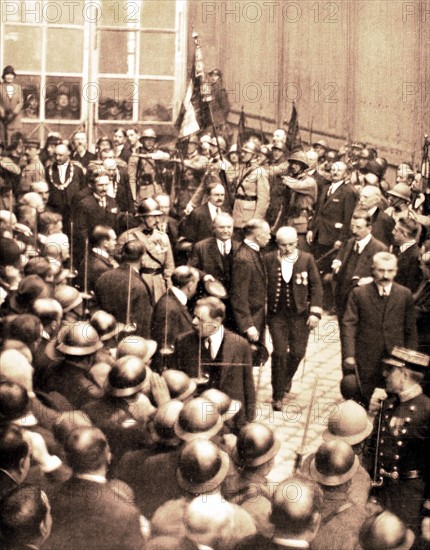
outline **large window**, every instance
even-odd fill
[[[157,123],[172,122],[174,112],[175,84],[182,75],[178,71],[177,57],[183,28],[183,3],[170,0],[145,0],[132,2],[125,0],[103,0],[101,21],[98,27],[99,39],[99,69],[100,101],[97,115],[99,121],[118,120],[148,121]],[[179,71],[183,70],[179,63]]]
[[[62,134],[66,137],[78,127],[85,126],[93,137],[109,129],[108,122],[171,124],[178,111],[184,90],[186,55],[186,21],[185,16],[186,0],[67,0],[2,0],[2,16],[0,20],[0,66],[12,65],[17,73],[17,80],[23,87],[25,104],[23,113],[26,134],[32,133],[41,126],[40,136],[43,140],[49,130],[63,128]]]

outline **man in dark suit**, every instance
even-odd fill
[[[108,196],[114,198],[118,206],[119,212],[126,212],[131,215],[134,214],[134,202],[129,181],[129,177],[125,168],[118,166],[117,159],[107,158],[103,160],[103,165],[109,176]]]
[[[96,225],[92,230],[89,239],[89,250],[87,268],[87,291],[94,291],[97,282],[102,274],[118,266],[114,259],[114,255],[116,246],[117,238],[115,231],[110,227],[106,225]],[[80,265],[77,281],[81,290],[84,290],[85,260],[83,260]]]
[[[417,334],[415,321],[414,304],[412,294],[409,289],[393,282],[397,272],[397,261],[395,256],[386,252],[378,252],[373,259],[373,282],[364,286],[356,288],[351,292],[343,319],[342,338],[342,345],[343,367],[344,373],[354,372],[358,375],[360,387],[364,400],[368,402],[376,386],[383,387],[383,369],[381,362],[384,356],[390,353],[396,345],[413,349],[417,347]]]
[[[0,498],[5,494],[14,488],[19,486],[25,479],[29,471],[31,456],[29,443],[24,439],[22,430],[13,424],[6,424],[0,427]]]
[[[349,236],[349,226],[356,202],[356,195],[352,186],[345,181],[347,169],[346,163],[340,161],[333,163],[330,171],[331,185],[324,187],[316,205],[314,216],[309,223],[309,230],[306,237],[308,244],[312,243],[313,253],[318,263],[320,271],[324,275],[330,273],[332,260],[334,255],[328,254],[331,249],[338,249]],[[325,295],[325,308],[330,310],[333,305],[333,299],[331,291],[331,284],[324,287]],[[319,259],[325,255],[324,259]]]
[[[89,168],[87,175],[87,180],[93,192],[81,200],[75,205],[74,212],[74,219],[75,225],[74,233],[75,249],[77,257],[82,258],[84,253],[84,244],[94,226],[99,225],[106,225],[115,229],[117,225],[118,206],[115,200],[107,195],[109,183],[109,177],[108,172],[101,167],[98,166],[93,169]]]
[[[242,405],[241,411],[235,416],[235,424],[237,428],[241,425],[254,419],[255,407],[255,390],[252,369],[252,361],[251,350],[246,340],[224,328],[225,306],[219,299],[212,297],[200,299],[196,304],[194,312],[193,326],[194,330],[179,337],[175,346],[176,369],[183,371],[193,378],[197,378],[203,389],[214,387],[227,394],[230,398],[240,401]]]
[[[384,212],[382,206],[382,195],[381,191],[378,187],[371,185],[367,185],[362,188],[360,192],[358,205],[362,210],[366,210],[371,218],[372,232],[373,237],[382,242],[388,247],[393,243],[393,235],[392,233],[395,223],[394,219]]]
[[[96,160],[97,156],[89,151],[88,152],[87,145],[88,147],[86,132],[78,131],[73,134],[72,141],[74,151],[72,155],[72,159],[77,161],[86,169],[90,163],[92,161]]]
[[[338,318],[340,329],[343,316],[346,308],[348,297],[352,288],[370,283],[373,279],[372,275],[373,257],[377,252],[386,251],[386,246],[372,235],[371,219],[367,212],[358,210],[353,215],[351,222],[351,230],[352,236],[339,250],[335,259],[332,264],[332,268],[335,274],[336,287],[335,292],[336,313]]]
[[[73,477],[60,486],[50,497],[52,506],[53,526],[48,547],[74,550],[78,548],[93,550],[121,548],[125,550],[137,550],[143,548],[144,542],[142,534],[143,523],[138,511],[134,506],[118,496],[105,481],[111,455],[105,436],[98,428],[81,427],[74,430],[67,439],[65,446],[67,460],[73,470]]]
[[[127,164],[132,153],[130,144],[127,139],[126,130],[123,128],[119,128],[115,130],[113,137],[113,141],[115,158],[119,158]]]
[[[175,248],[179,235],[178,221],[171,216],[170,215],[170,196],[166,194],[158,194],[155,198],[158,204],[159,208],[163,213],[163,217],[159,220],[158,226],[159,230],[167,234],[168,235],[173,251]]]
[[[84,186],[84,174],[83,169],[79,163],[70,160],[70,152],[67,146],[63,144],[58,144],[55,149],[55,162],[46,165],[46,180],[49,186],[49,194],[48,205],[54,211],[62,215],[64,227],[68,232],[71,213],[71,208],[74,198]]]
[[[125,243],[122,249],[121,265],[117,268],[104,273],[97,282],[95,290],[96,298],[101,308],[114,316],[119,321],[125,323],[134,323],[136,327],[136,334],[149,339],[152,310],[148,290],[146,286],[139,275],[139,270],[144,250],[143,244],[139,241],[130,241]]]
[[[214,236],[209,237],[196,243],[194,247],[188,264],[198,269],[203,275],[211,275],[222,283],[229,293],[231,282],[233,260],[238,249],[239,249],[240,243],[232,239],[233,231],[233,219],[228,213],[221,213],[216,216],[213,222],[213,230]]]
[[[225,198],[225,190],[223,185],[216,178],[207,185],[207,191],[208,201],[204,204],[193,210],[183,222],[183,226],[181,229],[182,235],[189,241],[193,243],[212,236],[213,232],[213,221],[217,215],[222,212]]]
[[[157,371],[167,367],[173,368],[167,352],[170,350],[173,352],[175,341],[182,334],[193,330],[192,319],[186,303],[195,295],[199,279],[199,272],[194,268],[186,266],[180,266],[174,270],[172,276],[172,286],[160,299],[155,306],[152,318],[151,333],[153,339],[157,342],[158,346],[157,352],[153,360],[153,365]]]
[[[398,263],[398,267],[397,274],[394,281],[408,288],[413,292],[417,290],[422,278],[422,273],[420,263],[421,256],[419,247],[416,241],[419,233],[420,227],[419,223],[411,217],[404,217],[396,220],[393,232],[394,242],[398,249],[397,257]]]
[[[231,290],[231,303],[239,333],[245,334],[251,342],[263,341],[266,321],[265,315],[267,286],[265,267],[260,250],[266,246],[271,239],[270,226],[264,220],[252,219],[244,226],[244,240],[237,252],[233,264]]]
[[[312,255],[297,249],[298,237],[296,230],[292,227],[281,227],[276,234],[276,239],[279,250],[271,252],[264,257],[268,286],[268,324],[273,344],[272,363],[272,371],[273,403],[274,410],[282,410],[282,397],[290,391],[294,375],[306,351],[308,337],[310,329],[316,328],[322,315],[322,286],[318,270]]]

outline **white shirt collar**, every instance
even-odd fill
[[[243,242],[252,249],[258,252],[260,251],[260,246],[256,243],[255,242],[245,238]]]
[[[330,194],[334,193],[344,182],[345,181],[341,181],[339,182],[331,183],[330,188]]]
[[[368,214],[369,216],[373,216],[376,211],[378,207],[379,206],[376,206],[372,207],[372,208],[368,210]]]
[[[229,254],[231,250],[232,246],[231,239],[229,239],[226,241],[222,241],[218,239],[216,239],[217,245],[219,250],[221,254],[224,254],[224,249],[226,254]]]
[[[221,325],[217,332],[210,336],[211,342],[211,347],[214,358],[217,355],[222,343],[224,334],[224,329],[223,325]]]
[[[174,286],[172,286],[171,289],[172,292],[176,297],[182,305],[186,306],[188,299],[184,292],[178,288]]]
[[[402,253],[404,252],[415,244],[416,244],[416,240],[404,243],[399,247],[400,253]]]
[[[218,214],[220,210],[221,212],[221,208],[214,205],[210,202],[206,203],[208,204],[209,211],[212,221]]]
[[[103,484],[107,483],[107,481],[105,477],[101,475],[83,474],[78,474],[73,477],[84,480]]]
[[[380,296],[383,296],[384,294],[387,296],[389,296],[391,292],[392,284],[391,282],[384,287],[380,285],[377,284],[377,288]]]
[[[104,250],[100,248],[95,247],[91,250],[94,252],[108,259],[109,259],[109,254]]]
[[[372,236],[370,232],[367,236],[362,239],[358,241],[356,241],[356,243],[358,246],[358,253],[361,254],[364,248],[368,245],[370,241]]]

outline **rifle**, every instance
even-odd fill
[[[311,415],[317,387],[318,382],[318,378],[315,378],[315,381],[312,390],[311,398],[309,404],[309,408],[307,414],[302,440],[300,448],[296,453],[296,455],[293,472],[296,473],[300,468],[305,451],[306,445],[307,435],[309,427]]]

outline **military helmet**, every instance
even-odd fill
[[[223,425],[223,421],[219,413],[209,410],[208,403],[205,399],[198,397],[186,403],[181,411],[174,428],[176,436],[185,441],[189,441],[198,438],[210,439],[220,431]]]
[[[360,530],[359,537],[359,541],[363,550],[409,550],[412,546],[415,540],[415,536],[412,530],[406,527],[402,520],[388,510],[385,510],[380,513],[367,518],[364,522]]]
[[[327,150],[329,149],[329,145],[326,139],[320,139],[312,144],[312,147],[317,148],[315,147],[320,146],[326,149]]]
[[[148,198],[143,200],[138,206],[136,212],[135,217],[154,216],[162,216],[163,212],[159,208],[158,203],[152,198]]]
[[[156,137],[157,137],[155,132],[152,128],[148,128],[144,130],[143,131],[141,137],[142,139],[147,138],[151,138],[156,139]]]
[[[237,144],[232,144],[229,149],[228,154],[234,153],[238,153],[238,148]]]
[[[273,144],[272,145],[272,150],[275,149],[281,150],[281,151],[285,153],[287,149],[286,150],[286,145],[284,141],[280,140],[275,140]]]
[[[240,411],[242,404],[240,401],[233,399],[225,393],[215,388],[211,388],[204,391],[201,395],[202,398],[207,400],[213,404],[215,409],[221,416],[224,422],[231,419]]]
[[[161,443],[162,442],[170,445],[179,444],[180,440],[176,436],[174,430],[174,425],[183,407],[183,403],[177,399],[173,399],[159,406],[152,421],[149,425],[148,429],[152,440],[157,443]]]
[[[243,427],[240,432],[237,438],[236,447],[233,452],[233,459],[236,464],[242,467],[253,467],[261,465],[272,459],[278,453],[280,446],[280,442],[274,435],[271,429],[263,424],[253,422]]]
[[[222,483],[226,477],[229,469],[229,458],[227,454],[219,449],[213,442],[201,439],[197,439],[187,443],[183,448],[179,456],[178,467],[176,471],[176,478],[179,485],[182,489],[190,493],[201,493],[211,491]]]
[[[14,311],[21,313],[23,313],[29,310],[36,299],[41,298],[46,298],[50,297],[49,289],[45,282],[37,275],[32,274],[23,278],[19,283],[17,291],[11,295],[10,304]]]
[[[392,196],[400,198],[408,202],[412,201],[411,200],[411,190],[409,186],[407,184],[403,183],[398,183],[390,190],[386,193]]]
[[[351,479],[357,471],[359,464],[358,458],[349,444],[339,439],[335,439],[321,444],[310,464],[310,472],[312,479],[322,485],[331,486],[336,486],[345,483]]]
[[[340,439],[351,445],[355,445],[361,442],[369,436],[373,428],[373,424],[368,418],[366,410],[359,404],[352,400],[347,400],[339,405],[337,411],[329,417],[327,429],[323,432],[322,436],[325,441],[329,441],[333,439]]]
[[[59,302],[63,309],[63,312],[68,312],[72,310],[82,303],[83,299],[81,295],[78,290],[73,287],[66,285],[61,285],[56,288],[54,294],[54,298]]]
[[[294,153],[288,158],[288,162],[295,163],[300,163],[306,168],[310,167],[309,166],[309,161],[307,155],[302,151],[298,151]]]
[[[253,141],[249,140],[241,147],[241,151],[242,151],[253,154],[258,154],[260,150],[260,149],[257,143]]]
[[[58,351],[64,354],[74,356],[86,356],[94,353],[103,347],[102,343],[97,332],[92,325],[87,322],[82,321],[78,321],[61,332],[60,343],[55,347]]]
[[[117,360],[126,355],[132,355],[137,357],[141,359],[144,363],[148,363],[148,362],[154,354],[157,348],[157,343],[153,340],[149,340],[139,336],[133,335],[125,338],[118,344],[117,351]]]
[[[172,399],[176,399],[180,401],[184,401],[194,394],[197,386],[196,382],[185,373],[181,371],[173,369],[167,369],[162,374],[162,376],[166,382]]]
[[[125,326],[123,323],[117,323],[117,322],[114,316],[102,310],[98,310],[91,316],[90,323],[95,329],[98,333],[102,342],[106,341],[117,335],[123,331]]]
[[[222,136],[218,136],[218,140],[219,148],[220,148],[222,152],[226,152],[227,148],[226,142],[224,138]],[[215,146],[217,146],[217,140],[214,136],[210,141],[210,145]]]
[[[108,376],[106,387],[106,392],[111,395],[117,397],[128,397],[134,395],[147,388],[150,384],[148,373],[145,363],[139,358],[134,356],[124,356],[114,362]]]

